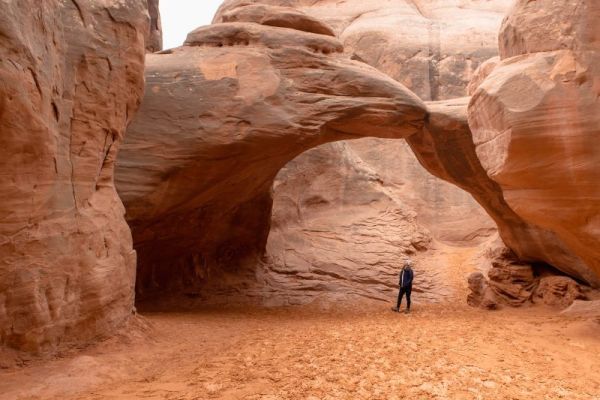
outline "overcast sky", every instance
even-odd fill
[[[180,46],[185,40],[188,33],[199,26],[210,24],[215,13],[223,0],[160,0],[160,8],[162,21],[163,35],[163,47],[166,49]]]

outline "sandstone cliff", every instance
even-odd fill
[[[143,89],[144,37],[148,27],[145,1],[95,1],[81,0],[68,2],[24,0],[0,2],[0,145],[2,149],[0,191],[0,343],[27,350],[36,350],[65,341],[88,338],[109,332],[132,313],[135,258],[129,229],[123,217],[124,209],[113,185],[113,170],[118,148],[127,123],[137,109]]]
[[[344,277],[335,284],[352,282],[350,270],[365,268],[352,254],[358,239],[369,249],[369,236],[384,238],[372,254],[381,253],[373,260],[384,271],[394,268],[391,259],[423,249],[431,238],[408,210],[389,177],[384,181],[369,149],[353,144],[335,145],[306,154],[283,170],[279,180],[307,184],[305,191],[284,183],[275,186],[276,205],[271,239],[267,244],[272,204],[271,186],[279,170],[301,153],[324,142],[369,136],[407,138],[420,163],[431,173],[469,192],[494,220],[506,244],[523,260],[547,262],[595,285],[596,274],[586,274],[587,265],[573,248],[569,248],[554,230],[530,220],[506,200],[505,187],[491,176],[475,132],[475,141],[467,124],[468,99],[432,102],[425,107],[400,84],[350,59],[342,44],[331,35],[336,29],[297,8],[228,2],[217,16],[226,22],[194,30],[183,47],[149,57],[148,88],[143,108],[133,127],[119,163],[118,186],[126,204],[141,258],[138,288],[142,294],[154,289],[190,287],[216,281],[215,275],[224,274],[244,285],[244,276],[256,276],[259,258],[272,278],[287,271],[298,275],[306,271],[309,279],[321,286],[317,274]],[[475,92],[471,108],[488,80],[496,72],[496,61],[490,61],[476,73],[470,91]],[[395,236],[394,224],[401,224],[404,234]],[[297,245],[303,256],[286,254]],[[378,233],[368,232],[373,226],[386,226]],[[390,210],[393,222],[387,221],[385,210]],[[393,251],[386,250],[387,242],[392,243]],[[262,82],[257,87],[247,82]]]
[[[291,184],[274,187],[273,195],[275,208],[295,207],[301,220],[293,224],[279,217],[293,212],[274,212],[273,223],[280,228],[272,231],[267,248],[271,270],[305,270],[300,265],[280,256],[292,248],[305,264],[308,256],[314,269],[325,271],[370,269],[371,275],[389,283],[389,273],[397,268],[406,248],[398,245],[393,256],[382,250],[389,237],[401,238],[400,242],[420,241],[422,236],[427,237],[427,244],[420,247],[419,253],[435,246],[435,240],[460,246],[477,245],[495,232],[495,225],[478,203],[465,191],[434,177],[421,166],[406,142],[393,140],[365,139],[345,143],[341,146],[330,144],[300,155],[286,173],[286,179],[303,185],[302,195],[308,196],[318,188],[308,182],[318,182],[326,175],[341,181],[338,185],[319,186],[320,196],[329,200],[319,205],[319,215],[327,217],[330,229],[321,222],[317,231],[308,228],[314,222],[310,206],[298,200],[298,204],[289,202],[299,193]],[[497,33],[506,2],[485,3],[474,1],[460,7],[453,3],[442,6],[428,2],[418,6],[410,2],[346,2],[339,4],[328,1],[305,2],[265,1],[249,2],[225,2],[214,21],[248,21],[285,25],[285,18],[269,15],[268,10],[277,10],[276,15],[297,15],[301,10],[310,15],[312,21],[324,20],[331,29],[320,29],[325,34],[338,34],[349,57],[366,62],[392,76],[424,99],[465,96],[467,83],[478,65],[492,55],[497,54]],[[442,272],[423,263],[423,275],[420,279],[427,291],[421,298],[441,297],[443,280],[429,278]],[[402,211],[393,225],[389,220],[390,208],[387,199],[362,171],[361,164],[368,166]],[[378,228],[369,231],[372,246],[356,246],[357,237],[366,233],[362,221]],[[355,198],[371,198],[369,205],[348,210],[346,203]],[[336,237],[337,250],[323,244],[323,236]],[[349,267],[347,253],[352,249],[358,253]],[[317,170],[311,165],[317,160],[330,160]],[[352,212],[361,216],[352,222],[342,216]],[[351,274],[340,274],[340,282],[349,283]],[[295,285],[299,288],[302,275],[294,275]],[[440,37],[427,34],[432,29],[443,33]],[[469,33],[458,42],[458,32]],[[372,260],[368,263],[361,262],[359,255]],[[340,185],[344,190],[343,196],[338,192]],[[436,280],[438,287],[430,286]],[[380,296],[390,295],[380,291]]]
[[[507,204],[525,223],[547,233],[511,241],[510,246],[523,258],[543,260],[572,275],[595,285],[600,285],[600,170],[598,164],[600,153],[600,32],[596,25],[600,18],[600,3],[591,0],[563,1],[544,0],[535,2],[518,1],[504,22],[500,34],[500,61],[474,93],[469,108],[469,120],[478,157],[487,174],[501,189]]]

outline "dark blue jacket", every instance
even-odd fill
[[[408,266],[401,270],[399,277],[399,286],[403,288],[410,288],[412,287],[413,277],[414,276],[412,268]]]

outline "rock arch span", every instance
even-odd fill
[[[233,21],[200,28],[190,34],[185,46],[148,57],[146,97],[140,112],[131,127],[120,155],[116,177],[117,187],[127,208],[138,256],[138,293],[143,294],[154,289],[171,289],[195,284],[224,269],[239,269],[258,260],[263,254],[269,230],[272,203],[271,186],[278,171],[289,161],[304,151],[327,142],[363,137],[406,139],[424,167],[433,174],[470,192],[496,222],[504,242],[523,260],[547,262],[591,283],[597,284],[587,265],[556,233],[529,222],[516,213],[505,200],[502,187],[489,177],[480,160],[468,122],[468,98],[425,104],[406,88],[375,69],[348,58],[338,40],[328,34],[329,28],[315,28],[316,21],[291,8],[282,14],[282,7],[266,7],[260,14],[293,15],[288,20],[264,25],[249,12],[229,13],[228,18]]]

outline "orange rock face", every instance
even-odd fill
[[[600,172],[598,164],[600,156],[600,33],[596,25],[600,17],[600,3],[584,0],[569,2],[547,0],[535,2],[518,1],[503,25],[500,36],[501,60],[474,93],[469,108],[469,121],[478,156],[489,177],[498,184],[509,208],[533,229],[530,238],[516,237],[506,243],[522,258],[545,261],[570,274],[596,286],[600,285]]]
[[[22,0],[0,2],[0,147],[2,151],[0,189],[0,343],[25,350],[37,350],[62,342],[92,337],[109,332],[132,313],[135,258],[129,229],[124,218],[124,209],[113,185],[113,170],[117,152],[126,124],[138,106],[143,88],[144,34],[147,29],[146,1],[89,1],[65,2]]]
[[[509,190],[490,173],[489,162],[477,137],[482,132],[476,118],[493,120],[493,114],[482,112],[473,119],[473,106],[506,60],[486,62],[475,75],[470,90],[475,92],[468,119],[469,98],[423,103],[401,84],[360,63],[350,60],[341,43],[331,35],[326,23],[287,7],[225,3],[217,19],[231,21],[197,29],[189,35],[185,46],[149,57],[147,93],[142,110],[132,127],[119,161],[117,184],[126,205],[140,259],[138,290],[143,294],[158,289],[192,287],[216,280],[215,275],[224,274],[244,282],[244,277],[257,275],[256,266],[263,255],[261,278],[283,281],[284,270],[303,275],[309,287],[324,284],[316,275],[346,277],[340,280],[352,281],[352,271],[367,271],[359,262],[357,240],[368,245],[375,236],[386,237],[368,250],[382,275],[390,274],[398,257],[425,248],[432,236],[415,223],[415,215],[407,210],[369,162],[377,158],[366,148],[350,143],[317,149],[287,167],[274,190],[280,199],[274,214],[272,234],[267,244],[273,203],[271,188],[278,172],[291,160],[306,150],[327,142],[359,137],[406,138],[421,164],[431,173],[469,192],[496,223],[503,241],[524,261],[543,261],[594,284],[598,274],[581,274],[587,266],[554,229],[537,223],[511,204]],[[396,234],[392,228],[373,234],[382,224],[402,226],[403,234]],[[363,273],[364,280],[384,285],[371,271]],[[472,232],[491,229],[474,221]],[[384,210],[392,210],[399,218],[388,220]],[[303,191],[286,181],[308,186]],[[335,164],[348,166],[347,171],[336,170]],[[448,224],[446,232],[459,231]],[[341,190],[348,190],[347,198],[339,194]],[[434,235],[450,235],[442,230]]]

